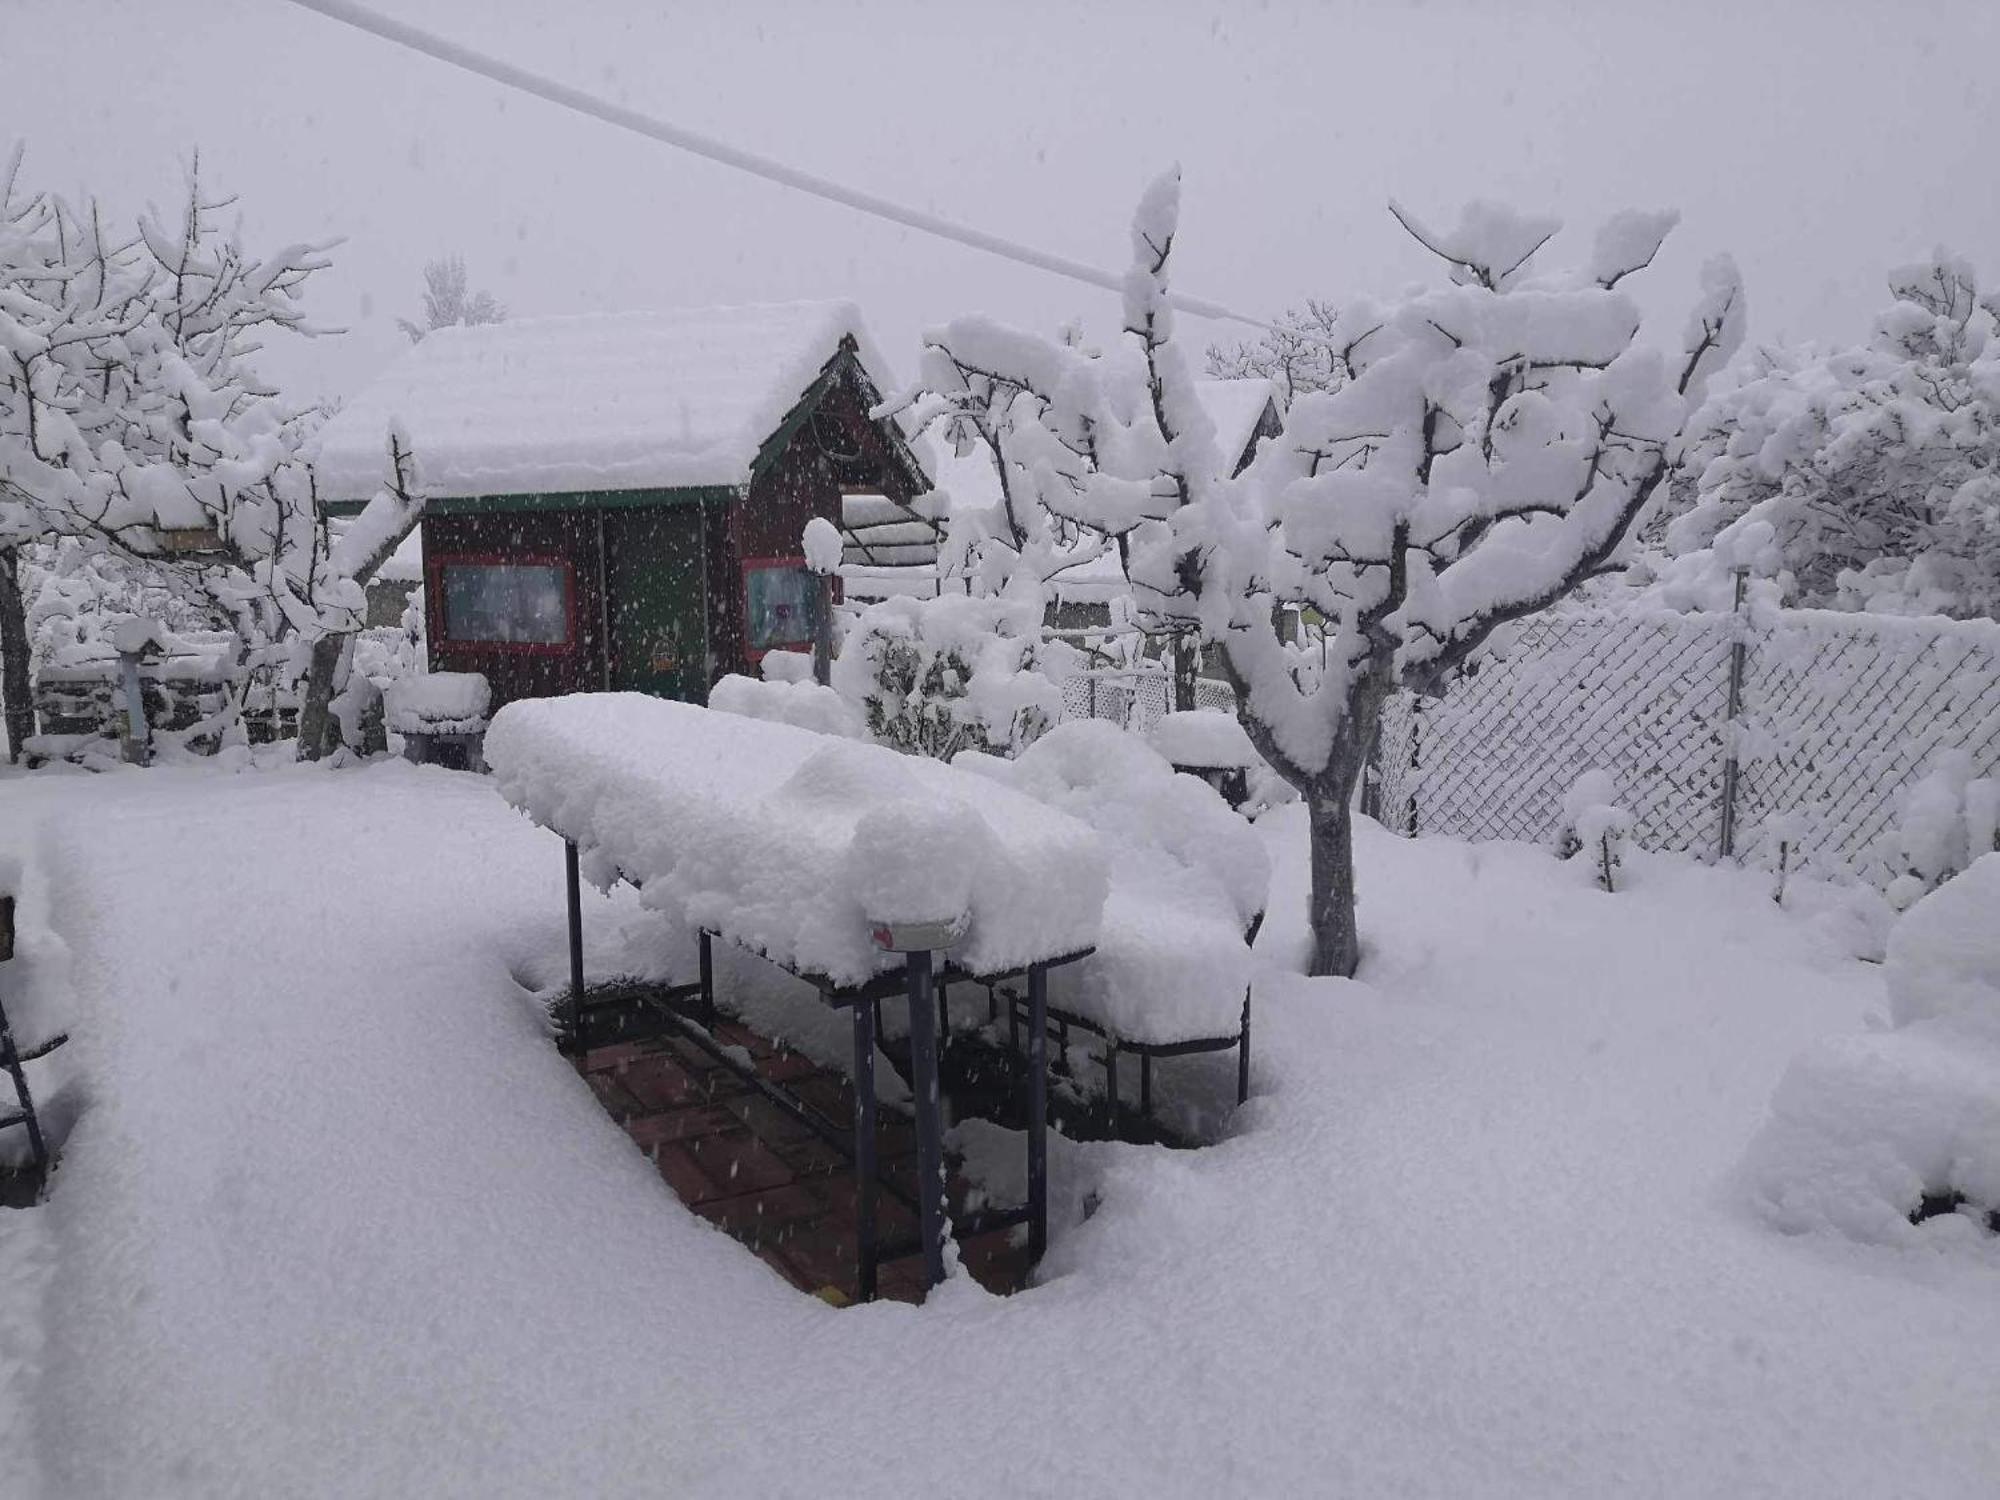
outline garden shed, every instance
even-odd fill
[[[382,482],[391,427],[405,435],[430,498],[421,528],[431,669],[484,673],[495,702],[587,690],[626,689],[699,703],[722,674],[755,670],[767,650],[808,645],[813,623],[800,534],[811,517],[925,520],[934,506],[931,478],[895,420],[872,420],[886,370],[850,302],[821,302],[517,320],[433,331],[329,422],[317,439],[317,468],[329,511],[353,514]]]

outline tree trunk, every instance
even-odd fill
[[[335,681],[346,637],[339,634],[326,634],[315,640],[312,646],[297,726],[297,759],[304,761],[319,761],[333,749],[334,722],[331,712],[331,703],[336,685]]]
[[[1171,649],[1172,683],[1172,709],[1177,712],[1193,711],[1197,707],[1196,684],[1200,666],[1201,638],[1197,632],[1190,630],[1180,630],[1173,635]]]
[[[0,700],[4,700],[8,760],[17,762],[24,753],[25,741],[36,732],[25,603],[20,584],[19,551],[15,547],[0,548]]]
[[[1331,776],[1306,795],[1309,818],[1311,888],[1309,914],[1312,935],[1311,976],[1353,977],[1359,965],[1360,949],[1356,916],[1351,802],[1352,774],[1342,777]]]

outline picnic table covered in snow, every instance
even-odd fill
[[[1140,1058],[1140,1114],[1152,1113],[1152,1062],[1157,1057],[1237,1049],[1239,1102],[1247,1097],[1252,941],[1265,909],[1270,873],[1268,853],[1254,828],[1198,777],[1182,774],[1147,741],[1103,720],[1080,720],[1056,726],[1012,761],[973,751],[959,754],[952,765],[1071,814],[1098,831],[1112,860],[1113,875],[1093,956],[1053,977],[1053,1017],[1105,1037],[1108,1102],[1116,1117],[1118,1056],[1121,1049]],[[1224,715],[1187,713],[1173,718],[1215,720],[1241,737],[1241,728]]]
[[[505,799],[567,842],[572,930],[572,1036],[581,1036],[582,971],[576,888],[580,874],[605,887],[624,879],[639,888],[643,903],[676,917],[701,934],[703,1013],[713,1013],[711,933],[813,982],[829,1003],[852,1009],[856,1112],[853,1143],[864,1199],[873,1188],[874,1000],[907,993],[919,1143],[923,1247],[936,1279],[942,1272],[941,1149],[931,951],[896,939],[901,931],[936,933],[949,976],[992,981],[1024,975],[1040,1022],[1049,968],[1087,956],[1097,939],[1109,880],[1099,834],[1078,820],[991,780],[866,744],[644,695],[613,693],[518,701],[500,710],[487,733],[486,756]],[[1030,1025],[1029,1202],[1019,1213],[1037,1253],[1045,1237],[1045,1046],[1041,1024]],[[864,1202],[860,1238],[864,1289],[872,1280],[872,1208]]]

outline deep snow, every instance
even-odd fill
[[[1360,833],[1366,982],[1308,981],[1269,968],[1259,986],[1254,1096],[1224,1143],[1198,1152],[1056,1143],[1056,1238],[1038,1289],[1003,1301],[956,1282],[925,1307],[824,1308],[683,1209],[545,1041],[526,992],[560,976],[560,849],[473,777],[393,766],[228,776],[198,771],[0,780],[6,839],[40,822],[30,850],[32,902],[74,949],[79,1060],[95,1084],[46,1208],[0,1217],[0,1407],[0,1437],[31,1425],[46,1495],[1109,1493],[1437,1495],[1989,1495],[2000,1469],[2000,1263],[1777,1233],[1749,1207],[1731,1175],[1789,1058],[1885,1005],[1879,971],[1825,952],[1810,923],[1771,906],[1764,877],[1632,854],[1615,896],[1539,849]],[[1296,807],[1267,818],[1277,878],[1260,953],[1275,965],[1301,954],[1302,823]],[[611,962],[633,904],[589,896],[592,952]],[[35,1278],[17,1267],[54,1254],[34,1356]]]

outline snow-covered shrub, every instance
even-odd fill
[[[1929,260],[1891,272],[1893,303],[1878,319],[1867,343],[1823,354],[1762,348],[1723,374],[1690,425],[1667,511],[1681,512],[1656,530],[1673,559],[1661,566],[1670,593],[1686,591],[1710,574],[1720,596],[1728,570],[1756,550],[1759,571],[1785,603],[1901,614],[1995,615],[2000,612],[2000,340],[1995,339],[1997,299],[1981,297],[1971,265],[1940,250]],[[1742,545],[1745,530],[1761,529],[1755,549]]]
[[[1902,795],[1899,820],[1892,836],[1894,856],[1904,871],[1891,884],[1886,893],[1893,906],[1904,909],[1960,872],[1979,857],[2000,848],[2000,780],[1973,777],[1971,754],[1961,748],[1940,752],[1928,772]]]
[[[900,751],[943,759],[967,749],[1011,756],[1035,740],[1061,717],[1063,679],[1077,668],[1073,649],[1040,639],[1040,606],[1012,599],[949,595],[933,599],[891,598],[863,609],[833,667],[833,686],[843,699],[857,706],[870,737]]]
[[[1618,804],[1616,786],[1608,772],[1594,768],[1579,776],[1565,797],[1554,846],[1557,857],[1566,861],[1584,853],[1591,859],[1598,884],[1608,892],[1615,889],[1615,872],[1620,866],[1632,823],[1631,813]]]
[[[1892,1030],[1829,1038],[1795,1059],[1777,1088],[1769,1120],[1752,1143],[1744,1164],[1744,1182],[1758,1208],[1789,1233],[1826,1228],[1876,1243],[1996,1243],[1979,1234],[1979,1222],[2000,1209],[2000,920],[2000,854],[1988,854],[1911,908],[1890,933],[1887,961]]]
[[[137,616],[157,620],[177,635],[216,631],[228,623],[214,610],[204,610],[152,578],[133,560],[93,550],[74,538],[51,545],[23,548],[24,593],[29,601],[27,619],[35,668],[104,659],[116,653],[109,638],[122,621]]]
[[[832,688],[807,680],[761,680],[733,673],[720,679],[710,691],[708,706],[714,710],[749,718],[779,722],[843,738],[867,738],[867,732],[856,709]]]

